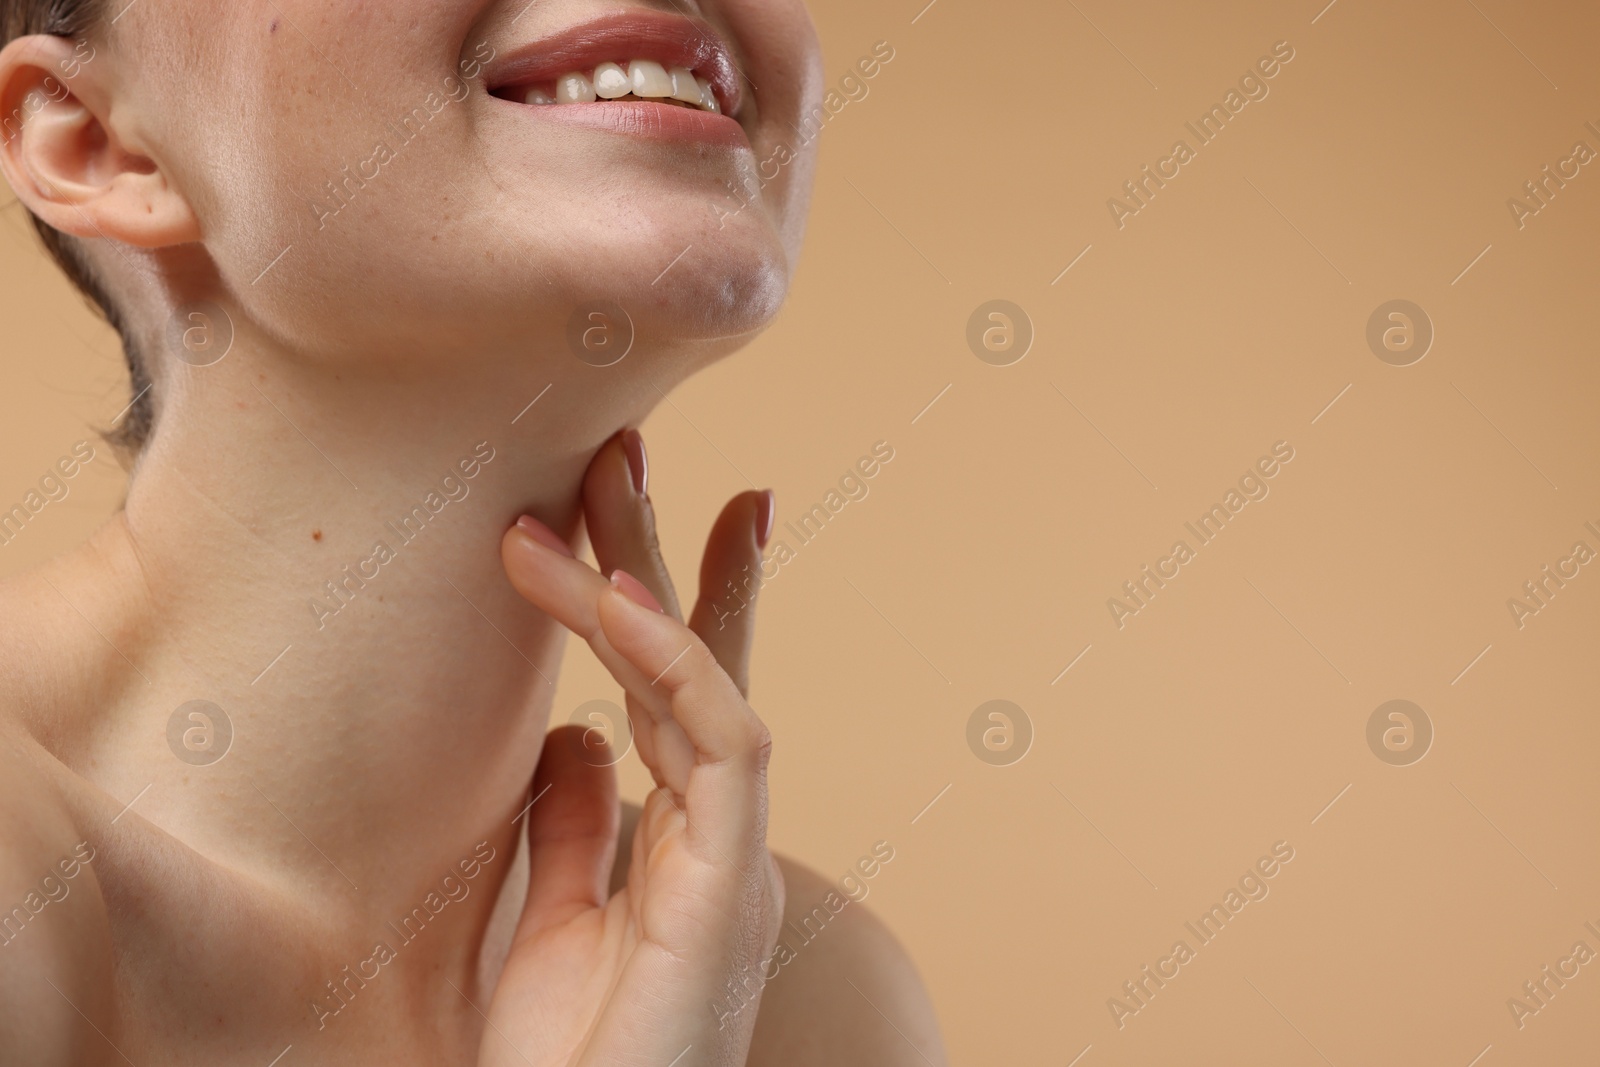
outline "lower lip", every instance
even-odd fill
[[[685,141],[746,148],[751,147],[742,125],[726,115],[671,105],[642,101],[568,104],[526,105],[507,101],[512,105],[543,118],[578,126],[659,141],[678,142]]]

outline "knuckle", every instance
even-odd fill
[[[697,632],[685,625],[682,630],[688,635],[689,646],[703,670],[713,674],[721,668],[711,649]]]
[[[770,763],[773,746],[773,738],[769,728],[758,720],[754,720],[750,728],[750,734],[747,743],[750,752],[760,770],[765,771]]]

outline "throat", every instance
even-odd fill
[[[74,770],[113,799],[139,798],[130,812],[220,864],[284,886],[314,886],[330,899],[386,912],[412,899],[481,841],[503,849],[526,796],[551,711],[566,632],[516,594],[502,573],[498,542],[517,514],[536,507],[562,529],[575,525],[577,485],[585,459],[546,505],[529,505],[517,486],[531,484],[509,445],[470,441],[415,468],[430,474],[363,493],[330,491],[332,502],[275,509],[240,497],[191,468],[147,468],[136,482],[126,513],[103,532],[84,558],[63,561],[55,578],[62,600],[92,625],[64,616],[62,626],[100,666],[90,674],[118,679],[112,696],[83,723]]]

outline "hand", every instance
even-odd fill
[[[739,583],[758,566],[773,514],[771,494],[741,493],[726,506],[710,534],[701,571],[701,596],[690,626],[684,625],[656,544],[642,442],[631,432],[609,441],[591,464],[584,487],[584,510],[602,577],[541,523],[525,518],[503,539],[503,561],[513,585],[523,596],[582,638],[625,690],[635,742],[658,787],[643,805],[626,888],[606,899],[617,847],[619,808],[614,771],[585,761],[581,727],[566,727],[549,734],[534,780],[528,827],[532,878],[507,964],[488,1010],[479,1067],[729,1067],[746,1063],[758,1004],[736,1013],[715,1010],[733,986],[747,999],[759,998],[761,966],[774,949],[783,910],[784,882],[766,846],[769,734],[744,699],[753,612],[717,610],[728,580]]]

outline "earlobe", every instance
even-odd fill
[[[108,123],[110,94],[100,79],[111,73],[103,57],[98,67],[82,60],[69,39],[35,35],[14,41],[0,52],[0,163],[18,198],[45,223],[62,232],[82,238],[104,238],[143,248],[160,248],[199,240],[199,224],[191,207],[152,160],[125,147],[112,123]]]

